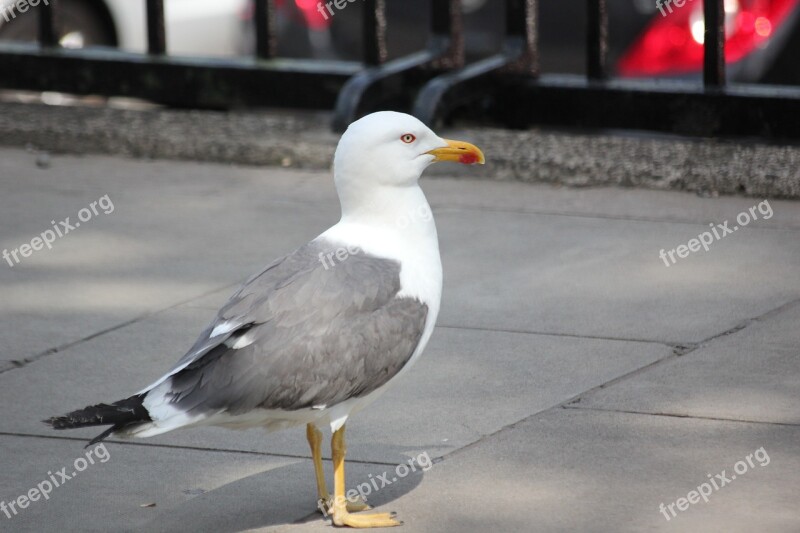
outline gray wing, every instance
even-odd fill
[[[257,408],[293,410],[321,405],[331,406],[349,398],[366,395],[389,381],[408,362],[422,335],[428,310],[426,305],[415,299],[395,297],[400,290],[400,263],[370,256],[360,252],[340,261],[321,263],[319,254],[337,250],[334,244],[316,241],[274,263],[246,282],[221,310],[193,347],[175,366],[168,395],[172,404],[184,411],[226,411],[235,415]],[[224,333],[208,338],[215,329]]]

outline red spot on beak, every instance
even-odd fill
[[[459,156],[459,162],[465,164],[474,164],[478,162],[478,157],[475,153],[467,152]]]

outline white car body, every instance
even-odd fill
[[[239,42],[241,38],[241,23],[240,16],[247,4],[247,0],[165,0],[166,41],[168,54],[177,55],[208,56],[230,56],[237,55]],[[145,52],[147,47],[147,32],[144,0],[104,0],[114,22],[120,48],[128,51]]]
[[[241,51],[242,33],[242,15],[247,7],[249,0],[165,0],[165,16],[167,52],[173,55],[208,56],[235,56]],[[146,52],[147,42],[145,0],[103,0],[110,14],[120,49],[135,52]],[[34,9],[26,5],[23,12],[17,9],[18,0],[0,0],[0,27],[6,22],[1,13],[7,13],[6,18],[35,17]],[[62,41],[62,46],[73,47],[83,47],[82,39],[68,39]],[[45,0],[40,0],[34,3],[46,9]],[[69,9],[69,4],[61,2],[59,9]]]

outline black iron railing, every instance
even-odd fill
[[[288,107],[333,110],[335,129],[341,130],[354,119],[373,110],[390,108],[411,112],[429,124],[460,115],[517,128],[544,125],[575,127],[637,129],[706,136],[756,136],[766,138],[800,139],[800,88],[781,88],[758,85],[725,86],[724,0],[705,0],[703,9],[706,21],[702,85],[676,81],[619,80],[609,77],[607,64],[608,22],[606,0],[586,0],[587,17],[586,76],[539,75],[537,0],[505,0],[506,18],[503,49],[499,54],[465,65],[464,41],[460,0],[431,0],[431,23],[429,45],[415,54],[387,61],[385,0],[364,0],[362,62],[277,59],[274,0],[255,0],[255,55],[251,58],[221,60],[168,57],[163,0],[146,0],[147,54],[138,54],[108,49],[65,50],[58,46],[54,26],[59,0],[49,0],[49,7],[39,6],[39,44],[0,43],[0,87],[70,93],[131,96],[182,107],[223,108],[250,106]]]

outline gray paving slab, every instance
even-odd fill
[[[658,257],[659,250],[683,244],[703,231],[708,226],[630,221],[551,217],[533,215],[467,211],[438,213],[446,281],[440,324],[632,339],[656,340],[676,344],[701,341],[800,297],[800,278],[793,273],[800,262],[800,247],[795,230],[741,232],[708,251],[693,255],[668,268]]]
[[[70,531],[91,532],[128,531],[189,531],[232,532],[291,523],[313,514],[315,503],[315,485],[311,461],[248,454],[177,449],[163,447],[105,444],[105,449],[83,449],[83,443],[74,440],[30,438],[0,435],[0,451],[3,457],[13,457],[14,461],[4,461],[0,501],[5,502],[9,513],[0,512],[0,531],[40,533]],[[47,499],[34,493],[36,501],[22,502],[24,509],[7,505],[44,482],[49,480],[51,487],[42,484],[42,489],[49,492]],[[353,463],[351,468],[354,477],[367,476],[367,467]],[[86,460],[86,453],[91,450],[93,464]],[[63,468],[68,480],[57,474]],[[50,474],[60,486],[53,486]]]
[[[409,454],[425,450],[434,458],[462,447],[530,415],[566,401],[587,390],[671,355],[672,348],[660,344],[615,341],[443,328],[435,334],[424,357],[400,382],[349,424],[351,459],[396,462]],[[23,434],[80,436],[89,438],[99,433],[95,428],[55,433],[39,420],[93,403],[114,401],[129,396],[156,380],[178,357],[213,313],[204,309],[175,309],[91,340],[20,369],[0,374],[0,404],[16,404],[13,414],[0,420],[0,432]],[[147,439],[148,443],[229,449],[309,456],[303,428],[267,435],[261,430],[239,432],[203,427]]]
[[[792,533],[800,530],[797,496],[800,492],[800,428],[796,427],[576,410],[558,408],[535,417],[433,465],[417,489],[397,495],[392,484],[372,495],[372,503],[394,509],[405,523],[402,532],[449,533],[460,531],[547,532],[750,532]],[[287,533],[326,531],[324,523],[313,523],[274,528]],[[707,503],[698,495],[688,496],[707,480],[710,473],[718,482],[718,490],[711,485]],[[724,486],[715,476],[724,470],[728,483]],[[689,496],[698,503],[681,502],[682,512],[675,502]],[[669,521],[659,510],[663,502]],[[753,467],[746,463],[749,454]],[[675,515],[668,509],[672,503]]]
[[[756,322],[742,330],[723,337],[712,343],[678,358],[674,358],[606,388],[594,391],[580,398],[574,407],[671,414],[681,416],[708,417],[792,424],[800,423],[800,302]]]

